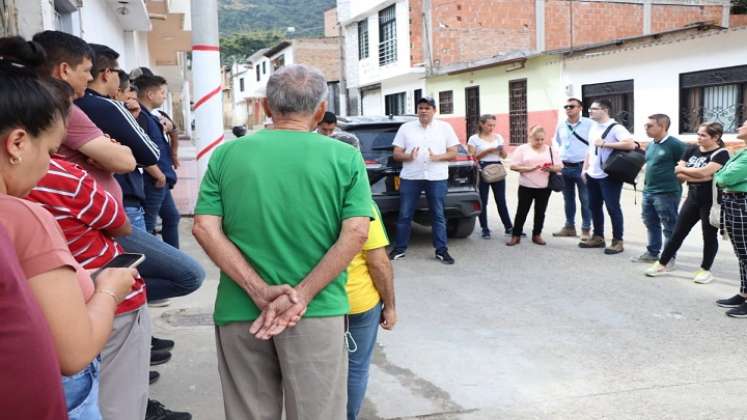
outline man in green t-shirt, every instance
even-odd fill
[[[667,133],[670,125],[670,118],[663,114],[655,114],[648,117],[648,121],[645,125],[647,135],[654,140],[646,147],[646,158],[645,181],[642,204],[642,219],[647,229],[648,237],[647,251],[638,257],[634,257],[632,261],[649,263],[658,261],[662,245],[662,227],[665,241],[669,240],[674,230],[678,214],[678,208],[682,191],[681,185],[676,176],[674,170],[685,151],[686,146],[683,142]]]
[[[287,420],[300,418],[333,419],[345,418],[347,357],[344,339],[344,316],[349,310],[345,287],[347,266],[367,240],[369,223],[373,215],[370,190],[364,162],[356,148],[312,132],[326,111],[327,82],[318,70],[302,65],[285,66],[272,75],[267,84],[267,98],[263,100],[264,111],[273,119],[274,127],[223,145],[214,151],[203,179],[195,211],[194,235],[221,272],[214,314],[220,373],[227,420],[253,418],[281,418],[284,401]]]

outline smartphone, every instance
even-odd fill
[[[145,255],[137,253],[124,253],[119,255],[112,260],[104,266],[94,272],[91,277],[95,280],[95,279],[100,272],[107,268],[134,268],[140,265],[145,259]]]

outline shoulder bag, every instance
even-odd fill
[[[483,182],[491,184],[504,180],[506,176],[506,172],[504,167],[502,163],[493,163],[487,165],[480,170],[480,176]]]
[[[555,192],[560,192],[564,189],[565,183],[563,178],[561,174],[554,172],[550,171],[548,181],[548,188]],[[553,156],[552,147],[550,146],[549,148],[552,166],[554,166],[554,160]]]

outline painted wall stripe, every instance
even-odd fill
[[[192,51],[216,51],[216,52],[220,51],[220,47],[216,45],[200,44],[196,44],[192,46]]]
[[[197,153],[196,158],[196,160],[200,160],[202,157],[219,144],[224,140],[225,135],[221,134],[218,138],[209,144],[207,146]]]
[[[218,87],[211,91],[194,103],[192,110],[195,111],[206,102],[213,97],[218,94],[221,90],[221,86],[218,86]]]

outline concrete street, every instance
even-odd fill
[[[640,220],[640,204],[634,206],[632,189],[624,192],[626,252],[606,257],[601,250],[579,250],[576,240],[554,238],[550,235],[564,224],[562,194],[552,194],[544,236],[549,245],[541,248],[527,240],[513,248],[506,247],[499,227],[491,240],[481,240],[478,228],[469,239],[451,241],[450,250],[458,263],[447,267],[434,260],[429,229],[415,229],[408,257],[395,263],[399,322],[393,332],[380,332],[362,419],[742,419],[747,418],[744,407],[747,376],[743,371],[746,320],[727,318],[714,300],[733,295],[739,286],[738,266],[729,242],[723,240],[713,271],[718,280],[708,285],[695,285],[690,276],[699,266],[701,249],[700,226],[694,229],[677,258],[677,272],[655,279],[643,277],[645,266],[629,260],[644,251],[646,231]],[[224,419],[211,319],[218,273],[191,237],[191,218],[182,220],[182,249],[203,261],[209,275],[202,289],[190,296],[174,300],[169,308],[151,309],[156,336],[176,339],[172,362],[156,368],[162,374],[159,382],[151,387],[152,396],[173,410],[190,410],[196,420],[220,420]],[[516,178],[511,175],[508,196],[512,216],[516,202]],[[490,207],[491,224],[497,226],[495,206]]]

